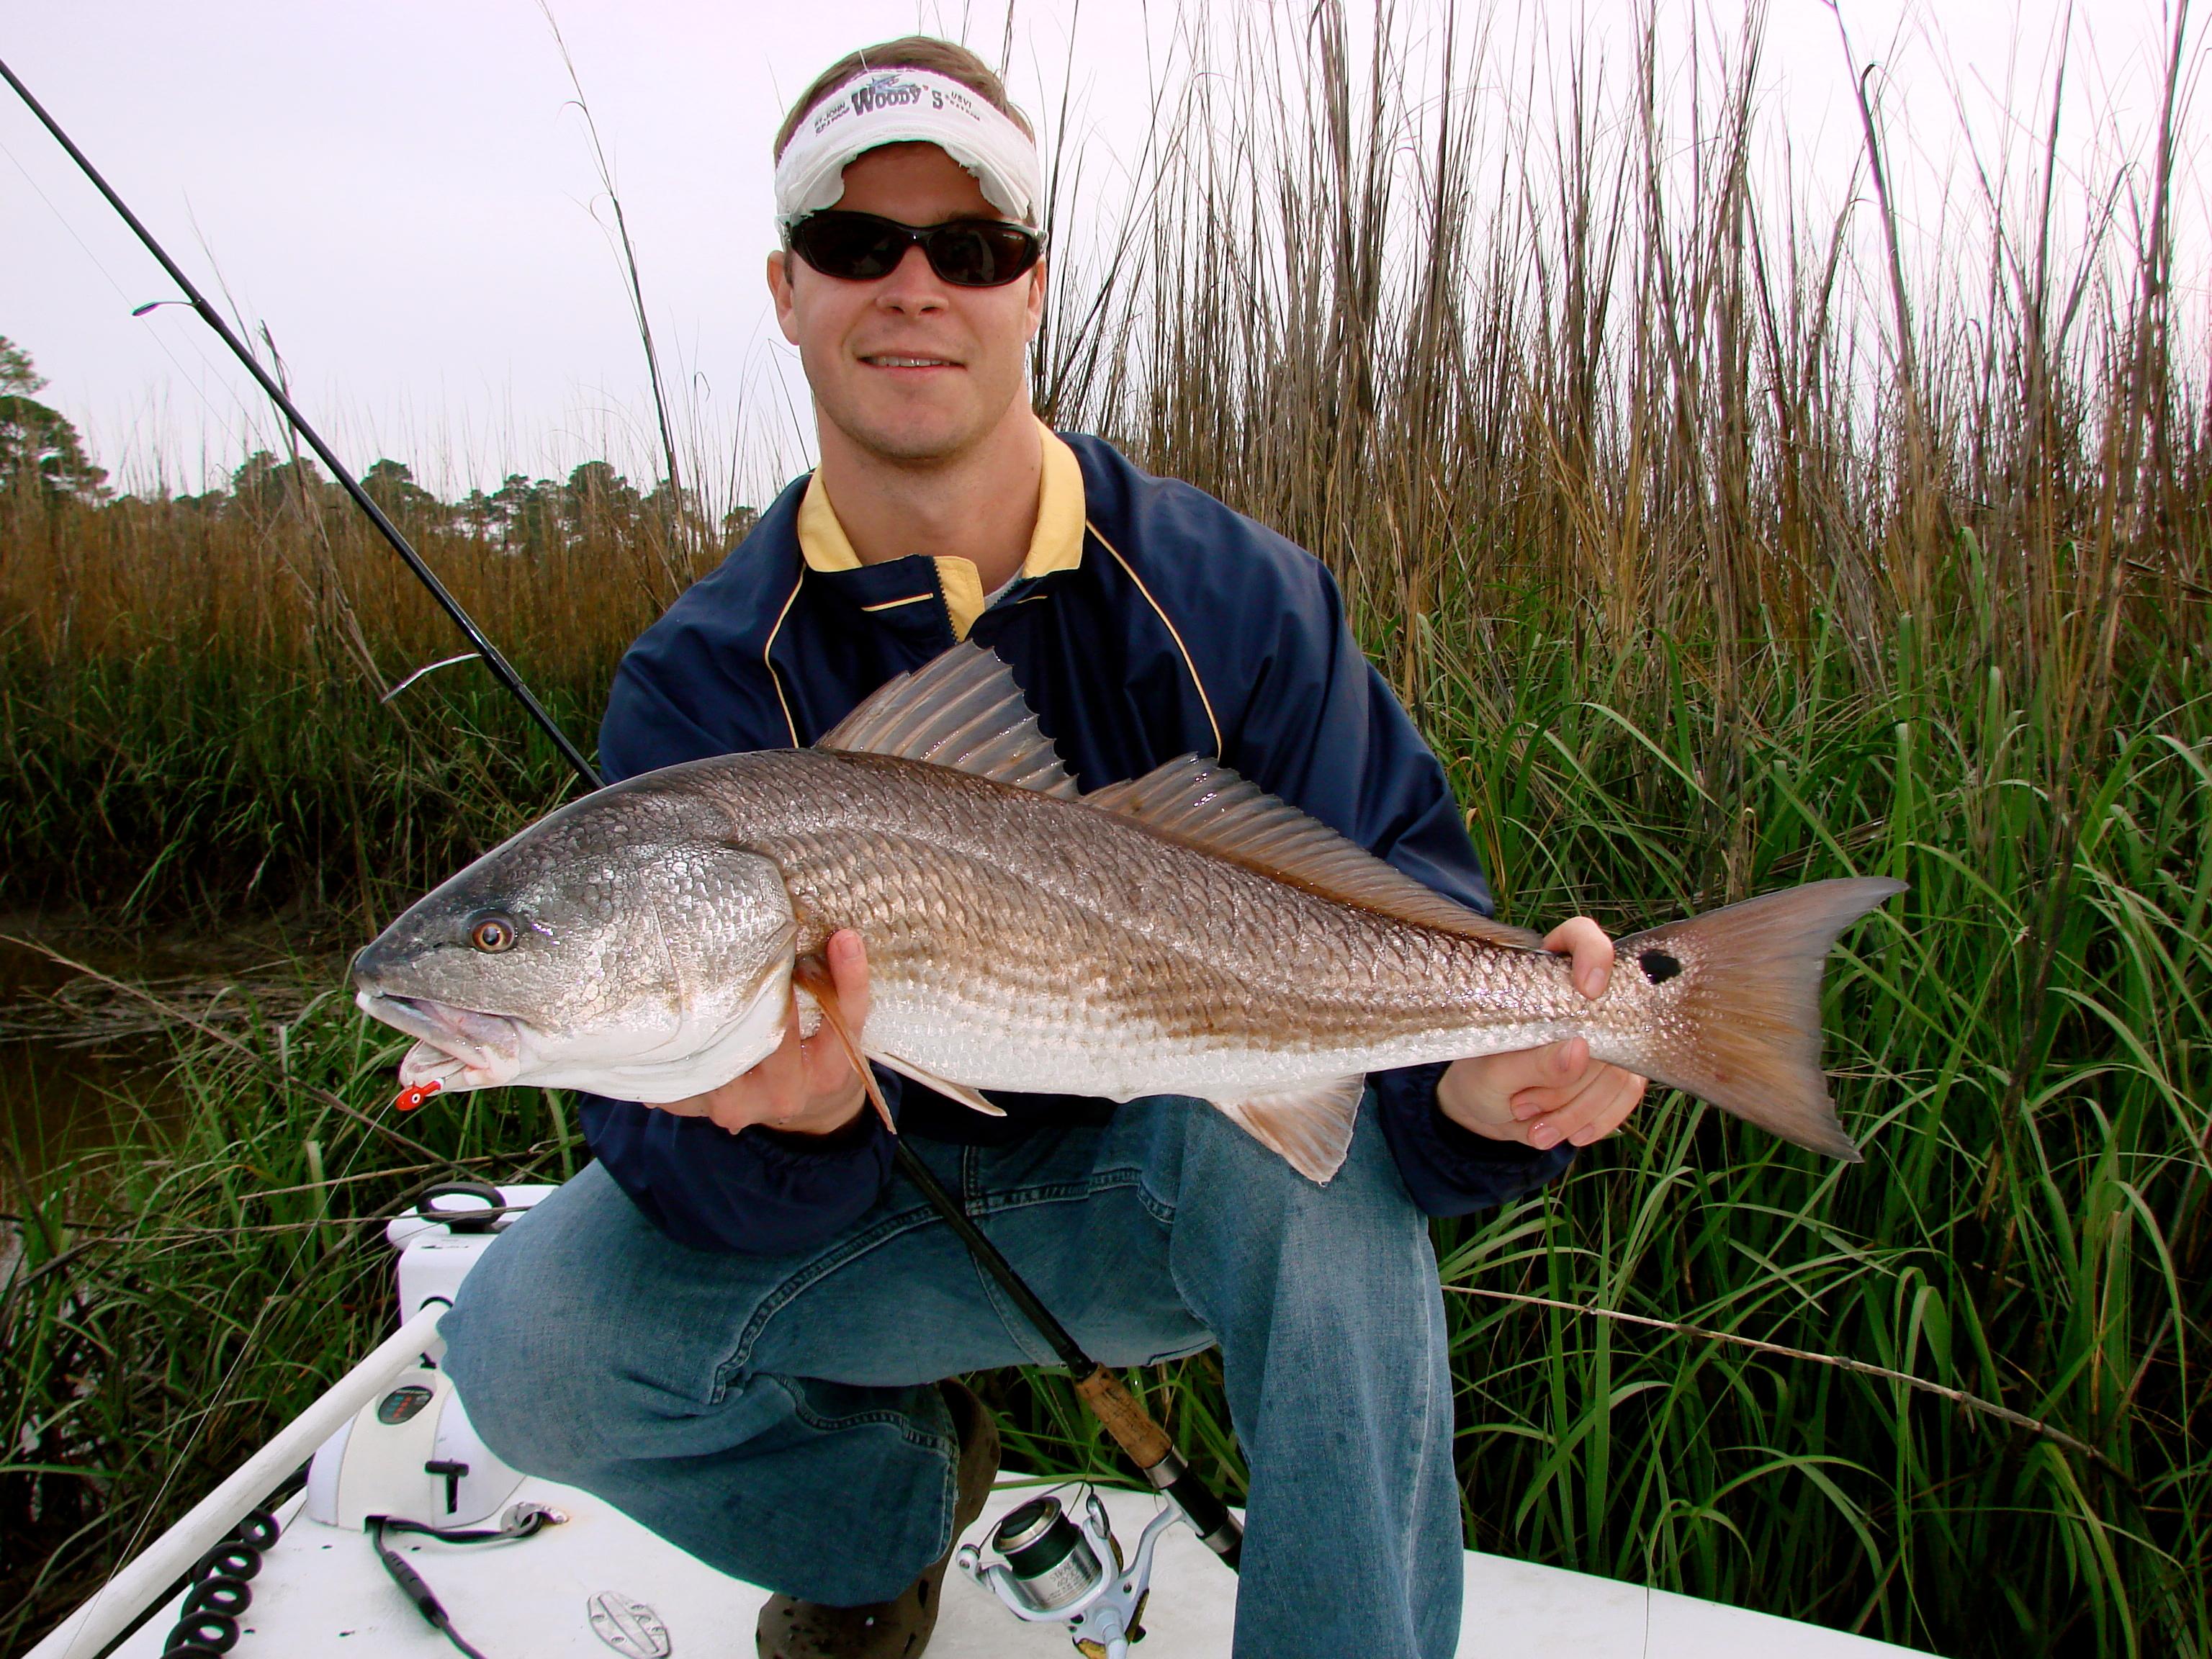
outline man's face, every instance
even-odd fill
[[[1025,347],[1039,326],[1045,285],[1042,264],[1013,283],[989,289],[954,286],[936,276],[920,247],[909,247],[895,271],[875,281],[845,281],[824,276],[794,254],[772,253],[767,273],[783,333],[799,349],[821,416],[864,449],[888,459],[926,462],[957,457],[988,433],[1023,395]],[[905,143],[871,150],[844,168],[839,207],[922,227],[963,217],[1001,218],[971,175],[934,144]]]

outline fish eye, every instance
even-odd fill
[[[518,936],[517,928],[510,919],[500,915],[489,915],[479,917],[472,925],[469,935],[471,942],[478,951],[489,953],[501,952],[512,947]]]

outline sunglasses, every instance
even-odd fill
[[[1030,270],[1041,258],[1045,243],[1042,234],[1015,223],[993,220],[958,220],[919,228],[866,213],[830,210],[816,212],[792,224],[787,234],[790,247],[819,273],[845,281],[873,281],[891,274],[911,246],[920,246],[934,274],[950,285],[988,289],[1007,284]]]

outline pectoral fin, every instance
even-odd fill
[[[872,1050],[870,1056],[891,1070],[982,1115],[1003,1118],[1006,1114],[972,1088],[947,1080],[899,1057]]]
[[[1326,1184],[1340,1167],[1351,1143],[1358,1109],[1366,1085],[1364,1074],[1314,1081],[1269,1094],[1232,1100],[1216,1100],[1213,1103],[1241,1127],[1316,1184]]]
[[[799,956],[793,967],[793,982],[812,996],[821,1010],[823,1021],[843,1048],[862,1084],[865,1092],[888,1132],[895,1135],[898,1131],[866,1059],[844,1016],[832,975],[825,963],[817,955]]]

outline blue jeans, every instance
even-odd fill
[[[720,1571],[809,1601],[852,1606],[893,1596],[951,1543],[957,1443],[936,1379],[1054,1357],[908,1183],[897,1180],[849,1232],[815,1249],[781,1258],[696,1252],[667,1240],[594,1164],[508,1230],[474,1269],[446,1324],[448,1368],[484,1441],[516,1468],[589,1490]],[[1094,1357],[1125,1368],[1219,1346],[1229,1405],[1251,1476],[1234,1650],[1252,1659],[1445,1659],[1455,1648],[1463,1578],[1441,1296],[1425,1221],[1408,1199],[1369,1106],[1336,1179],[1316,1187],[1201,1102],[1161,1097],[1123,1105],[1108,1125],[1043,1132],[1002,1149],[915,1142],[934,1171]]]

